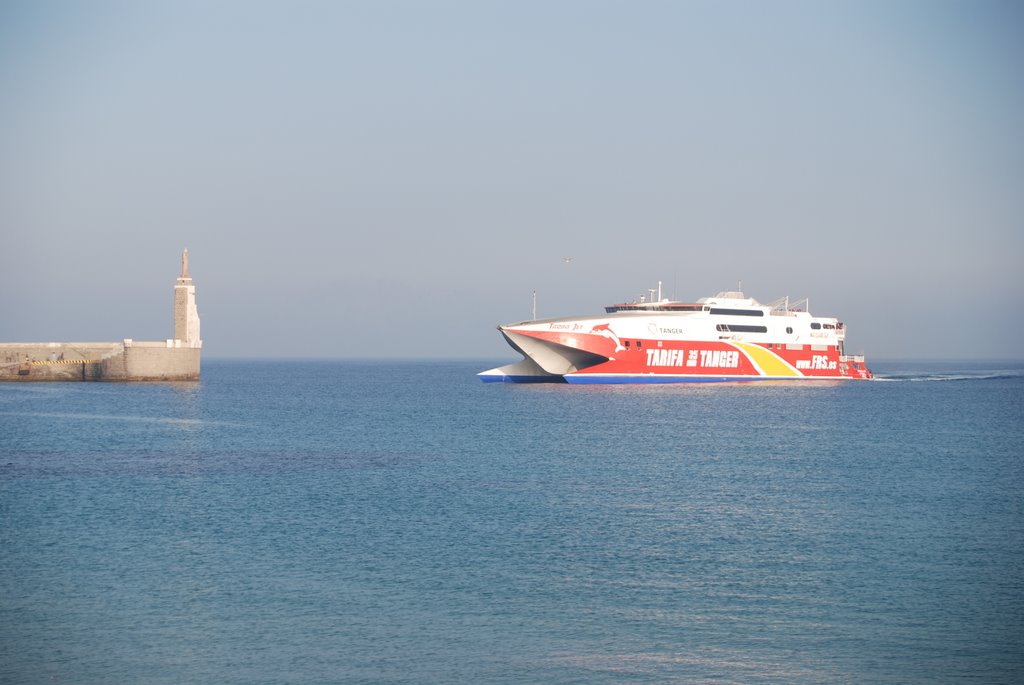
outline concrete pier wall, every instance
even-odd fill
[[[167,344],[160,342],[135,342],[125,347],[123,355],[124,377],[120,378],[115,375],[116,357],[104,361],[104,380],[139,380],[152,381],[175,380],[198,380],[200,376],[200,357],[201,349],[197,347],[177,346],[170,345],[181,341],[167,341]]]
[[[181,341],[126,341],[116,343],[0,343],[0,381],[176,381],[199,380],[201,348],[188,346]]]

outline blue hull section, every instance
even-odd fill
[[[716,377],[673,376],[657,375],[615,376],[575,375],[569,375],[564,378],[569,384],[664,384],[697,383],[746,382],[755,382],[769,380],[779,380],[774,378],[754,377]]]
[[[491,383],[566,383],[565,377],[555,376],[539,376],[533,375],[521,376],[499,375],[486,375],[480,374],[478,375],[482,382]]]

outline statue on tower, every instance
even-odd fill
[[[186,279],[190,277],[188,271],[188,250],[189,249],[185,248],[182,255],[182,270],[180,278]]]

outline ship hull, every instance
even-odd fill
[[[774,312],[768,307],[756,305],[741,309],[713,309],[676,314],[657,314],[641,312],[615,313],[606,316],[557,319],[499,326],[502,336],[524,358],[519,362],[479,373],[484,382],[563,382],[573,384],[650,384],[772,381],[863,380],[873,378],[862,357],[843,354],[844,325],[833,319],[814,319],[805,312]]]

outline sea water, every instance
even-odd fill
[[[0,681],[14,683],[843,683],[1022,682],[1024,676],[1024,364],[873,364],[879,382],[609,386],[483,384],[473,375],[493,362],[212,361],[205,362],[201,382],[177,384],[0,384]]]

